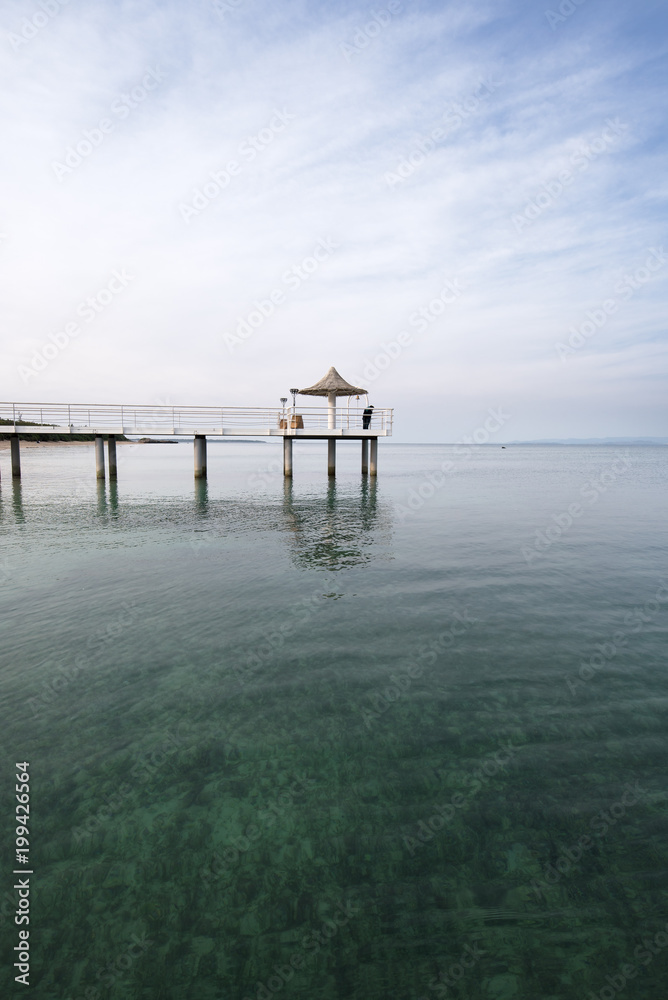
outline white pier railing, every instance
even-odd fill
[[[42,434],[47,433],[97,433],[137,435],[191,435],[195,434],[226,435],[252,434],[257,436],[314,433],[325,436],[332,431],[328,406],[266,407],[228,407],[164,405],[16,403],[0,403],[0,433]],[[363,407],[343,404],[336,409],[335,430],[344,435],[364,430]],[[376,408],[367,431],[369,435],[390,436],[392,432],[393,412],[392,408]]]

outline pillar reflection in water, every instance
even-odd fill
[[[14,516],[16,522],[21,524],[25,523],[25,515],[23,506],[22,491],[22,486],[20,480],[14,479],[12,481],[12,508]]]
[[[96,511],[98,516],[102,517],[107,515],[108,511],[108,506],[106,490],[106,481],[102,479],[98,479],[96,482]]]
[[[326,487],[316,493],[295,492],[292,480],[284,481],[283,510],[291,541],[291,552],[294,563],[301,568],[316,568],[330,571],[364,565],[386,556],[386,549],[391,537],[389,514],[378,500],[378,487],[376,481],[365,480],[358,484],[341,486],[332,478]]]
[[[198,478],[194,480],[195,491],[194,489],[195,499],[195,509],[198,516],[207,517],[209,514],[209,504],[208,481],[202,478]]]
[[[118,486],[116,480],[110,480],[108,488],[109,506],[111,514],[115,519],[119,517]]]

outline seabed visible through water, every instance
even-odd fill
[[[210,446],[209,479],[192,483],[192,446],[119,445],[119,482],[96,485],[90,447],[26,449],[20,486],[4,477],[0,488],[3,782],[11,802],[15,761],[30,761],[31,997],[37,1000],[270,1000],[412,1000],[433,996],[486,1000],[661,999],[668,976],[668,843],[666,823],[666,485],[666,449],[637,447],[612,481],[613,448],[481,447],[464,456],[445,446],[380,445],[378,481],[359,476],[359,448],[340,449],[337,479],[328,483],[318,445],[296,448],[294,481],[285,483],[276,445]],[[12,877],[6,864],[2,894],[3,988],[17,996],[11,954],[17,939]],[[441,486],[420,489],[448,459],[456,464]],[[4,811],[1,843],[14,847],[13,815]]]

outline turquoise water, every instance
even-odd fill
[[[210,444],[208,483],[192,481],[192,445],[119,445],[119,483],[95,484],[92,446],[24,449],[21,486],[8,479],[7,452],[1,453],[2,800],[13,811],[14,761],[31,762],[30,997],[69,1000],[206,1000],[210,998],[404,1000],[441,996],[479,1000],[554,1000],[617,996],[662,999],[668,971],[668,825],[666,821],[668,564],[665,514],[668,456],[666,448],[397,446],[380,441],[378,482],[360,477],[358,445],[339,446],[337,482],[327,483],[325,445],[298,444],[292,485],[280,476],[280,448],[270,444]],[[14,976],[13,816],[3,810],[2,993],[20,995]]]

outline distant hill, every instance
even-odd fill
[[[543,439],[507,442],[510,444],[517,445],[529,444],[552,445],[616,445],[620,446],[643,445],[668,445],[668,437],[611,437],[609,438],[593,438]]]

